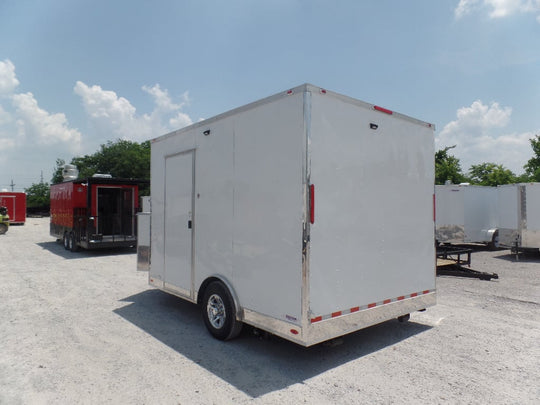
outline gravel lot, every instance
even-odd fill
[[[476,251],[472,257],[472,267],[476,270],[499,273],[499,280],[486,281],[453,277],[437,277],[438,304],[425,312],[412,314],[409,323],[390,321],[345,337],[333,345],[320,345],[306,349],[275,337],[261,338],[246,328],[239,338],[225,343],[215,340],[206,332],[198,307],[147,286],[147,273],[136,272],[136,254],[132,251],[67,252],[48,234],[49,218],[29,218],[25,226],[13,226],[0,239],[2,258],[0,265],[0,404],[82,403],[147,404],[300,404],[420,403],[525,404],[540,403],[540,256],[525,256],[516,261],[509,251]]]

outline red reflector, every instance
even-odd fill
[[[293,94],[293,91],[292,90],[288,90],[287,93],[287,95],[289,95]]]
[[[427,294],[431,291],[428,290],[426,290],[422,292],[424,293],[422,294]]]
[[[414,297],[415,297],[419,294],[416,293],[413,293],[409,296]]]
[[[310,223],[313,224],[314,224],[315,216],[315,189],[314,185],[310,185]]]
[[[314,323],[318,322],[322,320],[322,316],[318,316],[318,317],[313,318],[312,317],[311,322]]]
[[[290,332],[295,335],[297,335],[299,332],[297,330],[293,329],[291,329]]]
[[[397,300],[403,300],[406,298],[403,296],[399,296],[401,297],[397,297]]]
[[[374,106],[374,109],[381,112],[391,115],[393,114],[393,111],[387,109],[379,106]]]
[[[350,311],[351,313],[359,311],[360,308],[358,307],[354,307],[353,309],[352,307]]]
[[[320,89],[320,93],[322,94],[326,94],[328,92],[324,89]]]
[[[368,308],[372,308],[376,306],[376,303],[370,303],[369,305],[368,303]]]
[[[383,301],[383,304],[387,304],[391,302],[391,300],[389,299],[387,299]]]
[[[335,317],[341,316],[342,312],[341,311],[337,311],[338,312],[331,313],[333,314],[330,316]]]

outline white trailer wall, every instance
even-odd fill
[[[523,218],[526,224],[526,229],[523,234],[523,240],[522,245],[526,247],[540,248],[540,183],[530,183],[525,185],[526,195],[526,217]]]
[[[156,285],[165,277],[161,269],[167,268],[166,257],[172,253],[155,250],[167,245],[167,228],[193,236],[193,259],[191,272],[185,268],[189,264],[176,262],[177,274],[190,277],[190,285],[181,287],[164,284],[163,288],[193,300],[202,281],[210,276],[217,275],[234,285],[234,291],[243,307],[278,319],[300,322],[301,310],[303,194],[303,163],[305,159],[305,140],[303,122],[303,93],[298,93],[284,99],[266,100],[205,121],[203,125],[196,125],[155,140],[152,145],[152,208],[154,213],[163,211],[167,213],[163,223],[152,223],[152,265],[150,275]],[[175,182],[181,187],[181,183],[175,179],[183,174],[177,171],[167,174],[167,160],[182,153],[193,153],[194,159],[192,230],[187,229],[190,212],[174,212],[185,205],[180,200],[168,199],[167,195],[174,194]]]
[[[363,103],[344,97],[313,93],[311,115],[311,183],[315,185],[315,222],[311,227],[310,277],[310,311],[316,316],[383,301],[407,294],[435,288],[434,216],[434,168],[433,129],[423,123],[394,114],[390,115],[373,109]],[[371,124],[377,125],[377,129],[371,129]]]
[[[540,183],[526,183],[522,184],[517,184],[498,186],[499,211],[499,236],[501,244],[510,247],[514,247],[517,241],[519,247],[526,248],[536,249],[540,248]]]
[[[436,185],[435,189],[436,195],[436,240],[441,243],[494,243],[494,234],[498,227],[497,198],[497,187],[491,187],[464,185]]]

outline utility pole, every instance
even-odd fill
[[[41,184],[43,184],[43,170],[41,170],[40,183]]]
[[[14,187],[15,185],[13,181],[13,179],[11,179],[11,185],[10,183],[11,189],[12,193],[14,191]]]

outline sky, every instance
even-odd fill
[[[0,0],[0,189],[21,191],[40,181],[50,182],[58,159],[68,162],[74,157],[94,154],[102,144],[120,139],[141,142],[304,83],[310,83],[435,124],[435,149],[455,146],[450,153],[459,159],[464,173],[473,165],[488,162],[500,164],[519,175],[533,154],[529,140],[540,134],[540,0],[327,0],[160,0],[152,1],[130,0]]]

